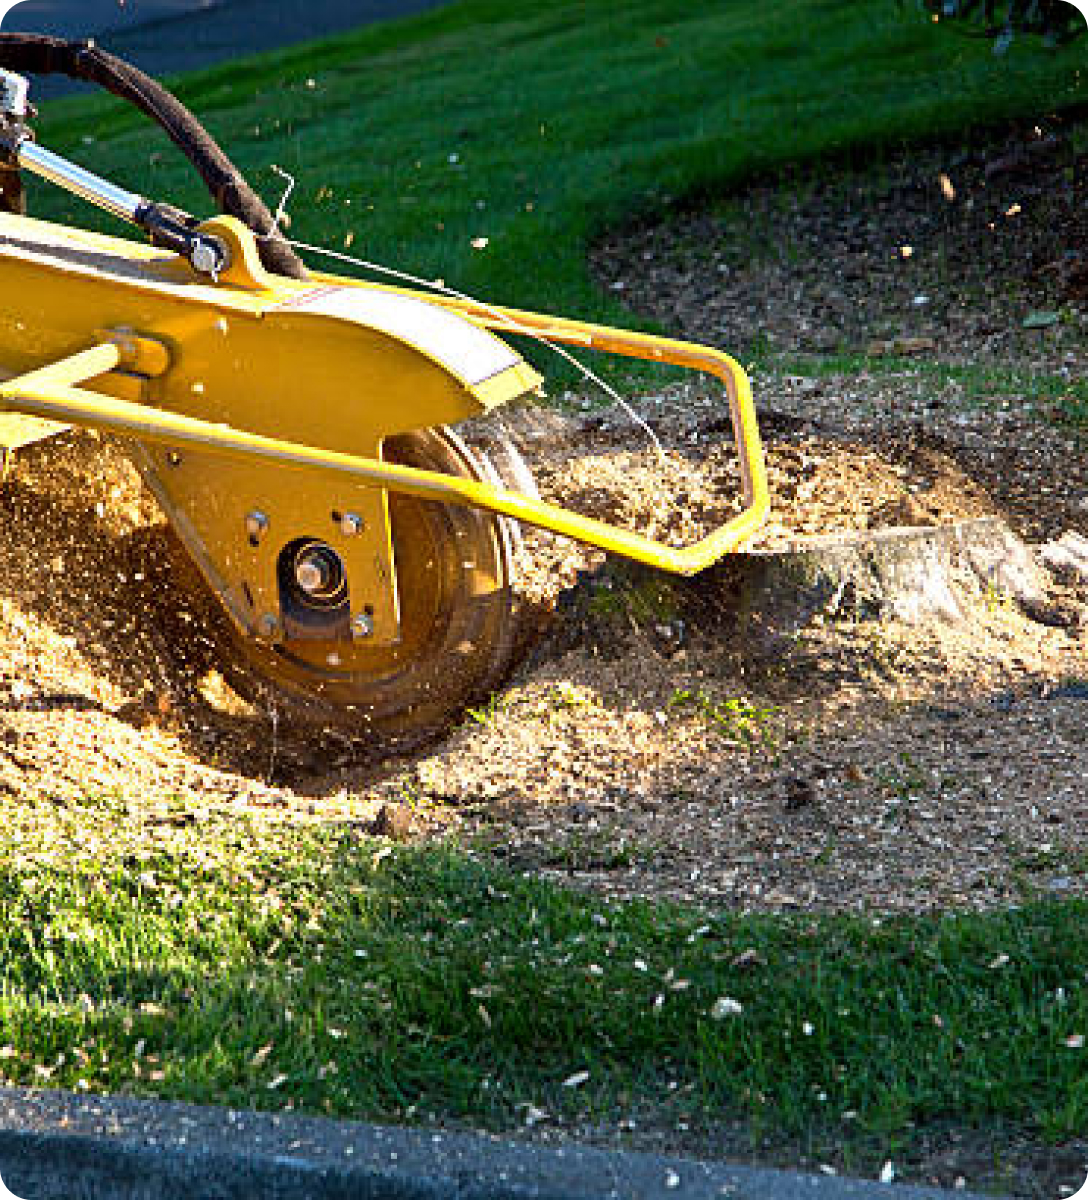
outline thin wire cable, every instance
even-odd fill
[[[277,165],[271,164],[271,170],[287,181],[287,186],[277,206],[273,219],[273,224],[276,230],[280,233],[280,223],[287,215],[286,206],[296,186],[296,180],[294,176]]]
[[[467,294],[449,287],[441,280],[429,280],[404,271],[323,247],[291,239],[284,239],[291,247],[335,259],[381,274],[430,289],[477,306],[503,322],[506,329],[513,333],[526,336],[547,347],[571,364],[586,380],[596,385],[626,412],[630,419],[644,431],[654,447],[659,458],[664,465],[668,465],[668,457],[655,431],[614,388],[563,346],[552,341],[537,331],[520,325],[506,314]]]

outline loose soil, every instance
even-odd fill
[[[908,625],[883,616],[818,617],[786,639],[741,635],[735,608],[737,562],[686,581],[602,565],[602,556],[536,533],[525,536],[525,588],[555,610],[508,687],[422,755],[377,761],[367,743],[340,736],[297,739],[226,686],[200,608],[176,585],[161,519],[118,446],[91,434],[70,433],[21,454],[0,496],[7,533],[0,554],[0,788],[60,804],[88,792],[119,790],[152,806],[166,795],[270,807],[304,819],[364,821],[390,836],[474,838],[515,867],[619,897],[654,896],[748,911],[931,912],[1004,906],[1034,895],[1088,893],[1088,589],[1080,578],[1053,578],[1046,608],[1030,613],[984,587],[964,596],[965,619]],[[998,517],[1033,545],[1088,528],[1088,466],[1075,398],[1004,383],[981,389],[930,368],[931,359],[1082,380],[1086,314],[1071,247],[1084,246],[1084,129],[1016,130],[965,152],[903,156],[865,172],[755,186],[717,211],[609,237],[595,260],[601,278],[678,334],[730,347],[789,350],[788,362],[763,356],[754,383],[768,457],[775,515],[749,549],[768,554],[817,535]],[[625,412],[580,395],[503,417],[547,498],[684,545],[738,511],[739,475],[723,398],[699,382],[635,399],[661,450]],[[985,1138],[936,1134],[911,1173],[940,1182],[987,1182]],[[1086,1146],[1044,1160],[1026,1145],[1004,1187],[1048,1196]],[[847,367],[798,352],[873,353]],[[485,451],[494,425],[469,431]]]
[[[1088,165],[1084,120],[1073,117],[1012,127],[1003,133],[948,146],[883,153],[861,167],[808,168],[754,185],[714,206],[651,225],[625,229],[601,240],[593,263],[600,279],[639,311],[654,314],[670,329],[681,328],[690,337],[744,352],[756,347],[786,354],[903,350],[948,362],[1007,365],[1082,380],[1087,351],[1083,310],[1088,294],[1088,219],[1084,203]]]

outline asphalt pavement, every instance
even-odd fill
[[[60,1092],[0,1089],[0,1177],[14,1195],[30,1200],[142,1200],[179,1196],[194,1200],[470,1200],[800,1200],[965,1200],[965,1193],[631,1153],[616,1153],[572,1143],[537,1144],[465,1134],[378,1127],[361,1123],[165,1104],[123,1097],[105,1098]],[[444,0],[23,0],[4,18],[1,28],[91,38],[158,77],[433,8]]]
[[[304,1200],[602,1200],[949,1200],[972,1200],[968,1193],[687,1160],[669,1156],[611,1152],[570,1142],[544,1144],[441,1131],[385,1127],[327,1119],[159,1103],[125,1097],[99,1098],[54,1091],[0,1090],[0,1177],[16,1196],[29,1200]]]
[[[91,36],[113,29],[131,28],[168,17],[192,15],[215,4],[217,0],[18,0],[2,24],[4,30],[30,30],[68,37]]]
[[[72,38],[93,37],[99,45],[129,60],[153,76],[160,77],[217,64],[302,41],[341,33],[376,21],[412,15],[437,6],[445,0],[122,0],[21,0],[0,23],[1,30],[46,33]],[[39,95],[55,94],[59,89],[55,80],[34,88]]]

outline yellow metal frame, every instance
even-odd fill
[[[767,476],[749,380],[733,358],[712,348],[575,321],[453,299],[425,297],[429,302],[450,308],[497,333],[542,335],[552,341],[709,373],[721,381],[727,392],[738,451],[746,508],[704,539],[680,549],[518,493],[437,473],[270,437],[78,387],[120,368],[154,377],[169,368],[154,341],[136,336],[111,337],[59,361],[0,383],[0,409],[102,430],[170,446],[188,445],[234,457],[255,457],[287,467],[332,472],[369,484],[437,501],[479,507],[673,573],[693,575],[738,547],[763,524],[770,509]]]

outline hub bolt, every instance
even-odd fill
[[[343,589],[345,581],[343,565],[338,555],[327,544],[315,542],[307,545],[298,552],[293,562],[293,572],[296,585],[304,595],[315,601],[332,602]]]
[[[257,625],[258,633],[261,638],[272,640],[278,635],[280,628],[280,623],[278,617],[274,614],[269,613],[261,616]]]
[[[263,512],[256,510],[249,513],[245,519],[245,526],[248,536],[253,539],[259,539],[267,532],[269,525],[269,519]]]
[[[326,590],[332,577],[332,570],[330,564],[323,555],[311,554],[300,559],[296,564],[295,574],[298,585],[303,592],[311,596]]]

